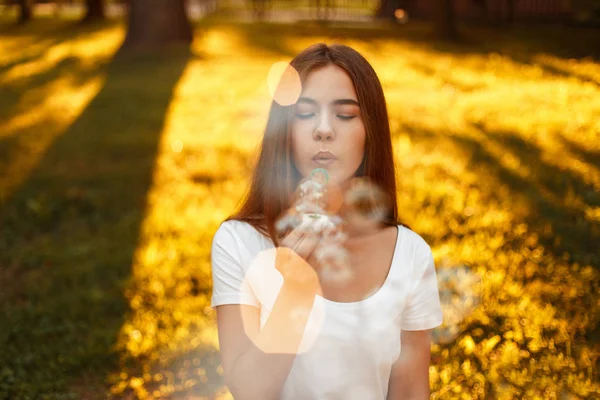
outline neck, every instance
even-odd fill
[[[380,222],[381,223],[377,223],[360,226],[351,226],[350,224],[346,224],[345,231],[348,236],[347,243],[351,244],[355,241],[359,241],[363,242],[367,239],[377,239],[377,234],[381,233],[385,227],[387,226]]]
[[[342,193],[345,194],[346,192],[350,187],[350,181],[351,181],[353,177],[352,177],[338,184],[340,188]]]

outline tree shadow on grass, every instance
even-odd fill
[[[531,142],[525,140],[514,133],[502,131],[490,131],[481,126],[473,126],[488,140],[498,145],[508,154],[515,156],[523,167],[529,171],[526,177],[504,166],[492,152],[487,148],[485,143],[469,136],[447,133],[443,137],[470,154],[468,169],[474,171],[481,171],[495,180],[495,186],[506,186],[511,194],[511,202],[525,206],[513,209],[517,216],[537,233],[542,244],[549,249],[560,259],[567,252],[571,261],[586,265],[591,264],[600,270],[600,258],[597,252],[597,247],[600,242],[600,228],[599,224],[586,218],[585,207],[600,207],[600,193],[591,185],[584,181],[582,177],[570,170],[561,168],[544,161],[542,155],[543,150]],[[403,127],[412,138],[433,142],[439,139],[440,135],[422,128]],[[569,142],[581,157],[586,157],[588,161],[597,161],[598,154]],[[583,206],[575,206],[571,200],[576,195]]]
[[[586,218],[585,207],[600,207],[600,192],[590,185],[578,173],[544,160],[544,149],[512,132],[489,130],[482,126],[473,126],[480,131],[475,137],[448,131],[441,133],[418,127],[404,126],[403,130],[417,143],[421,143],[432,149],[446,141],[467,158],[465,169],[481,177],[475,184],[480,194],[480,210],[476,211],[479,223],[469,225],[460,214],[445,207],[444,198],[440,199],[435,212],[443,224],[451,220],[468,226],[459,234],[441,232],[424,237],[430,243],[438,246],[459,242],[472,243],[476,237],[493,238],[497,233],[504,236],[503,246],[493,252],[495,259],[484,268],[492,273],[501,272],[508,287],[504,294],[504,282],[499,287],[501,293],[491,293],[481,302],[482,312],[487,317],[469,320],[460,336],[453,342],[444,346],[449,350],[464,337],[503,337],[514,325],[535,317],[526,308],[521,308],[519,297],[509,293],[508,286],[519,287],[522,295],[542,307],[552,308],[553,312],[534,324],[539,330],[539,337],[556,342],[556,346],[542,349],[531,356],[541,360],[558,352],[563,356],[577,359],[590,351],[596,355],[600,345],[598,333],[600,329],[596,304],[598,282],[591,280],[589,273],[581,273],[588,266],[600,271],[600,260],[597,249],[600,242],[600,224]],[[487,224],[483,228],[479,226],[487,211],[485,206],[491,202],[511,215],[511,226]],[[439,172],[434,175],[449,184],[464,189],[459,177],[448,170]],[[490,390],[497,384],[497,379],[488,374],[489,365],[483,366],[476,357],[469,358],[485,376]],[[570,340],[561,340],[551,322],[565,323]],[[574,153],[591,161],[597,160],[597,152],[579,148]],[[582,375],[587,375],[600,366],[597,356],[588,369],[578,367]],[[548,373],[538,367],[530,376],[544,380]],[[526,351],[531,337],[517,342],[518,347]],[[518,159],[518,164],[505,165],[504,155]],[[525,224],[527,235],[514,234],[520,224]],[[545,248],[538,259],[534,255],[539,243]],[[529,356],[521,360],[524,367],[529,366]],[[577,295],[564,295],[577,287]],[[486,248],[487,243],[481,243],[481,248]],[[540,239],[532,242],[532,236]],[[437,167],[428,164],[428,169]]]
[[[361,41],[374,50],[378,50],[378,40],[392,40],[434,52],[459,57],[474,55],[500,54],[511,59],[517,64],[541,66],[545,72],[553,76],[572,77],[599,85],[598,79],[534,59],[535,54],[543,54],[552,55],[561,59],[581,59],[600,60],[600,36],[597,29],[559,26],[535,25],[531,27],[518,25],[509,29],[503,29],[481,26],[464,26],[461,40],[453,42],[439,40],[433,34],[433,29],[431,24],[420,22],[400,26],[384,22],[357,23],[349,26],[341,26],[334,24],[323,25],[315,22],[300,24],[268,23],[248,24],[235,23],[219,20],[213,21],[209,20],[198,23],[202,30],[218,26],[227,27],[236,31],[244,38],[249,46],[289,57],[295,56],[296,52],[287,43],[295,38],[329,38],[328,42],[334,42],[338,39]]]
[[[116,26],[111,22],[98,23],[85,26],[59,21],[38,28],[37,23],[23,28],[19,34],[14,33],[12,37],[29,37],[36,46],[35,50],[26,49],[26,44],[23,52],[15,52],[6,63],[0,66],[0,78],[5,80],[2,96],[0,96],[0,118],[5,120],[14,113],[20,99],[44,85],[62,77],[67,77],[72,81],[78,84],[89,79],[103,69],[104,65],[110,59],[104,59],[91,65],[76,57],[70,56],[63,57],[59,55],[57,60],[47,61],[47,66],[36,72],[27,72],[16,78],[6,78],[1,75],[14,71],[18,73],[22,67],[40,61],[55,48],[71,40],[96,34],[104,30]],[[30,104],[28,108],[35,109],[36,104]]]
[[[16,67],[19,67],[20,65],[32,62],[38,59],[44,55],[49,49],[55,45],[69,39],[65,36],[61,37],[54,37],[49,38],[44,38],[40,37],[36,42],[39,47],[37,51],[27,52],[22,52],[25,54],[20,54],[16,55],[13,59],[5,63],[0,65],[0,76],[6,72]]]
[[[134,254],[137,248],[161,132],[174,87],[181,75],[189,57],[189,49],[181,49],[175,52],[142,58],[118,58],[92,73],[106,75],[106,84],[74,123],[54,141],[26,181],[0,207],[0,258],[2,287],[10,287],[9,291],[3,291],[0,312],[0,352],[4,382],[12,382],[0,388],[0,397],[19,398],[67,395],[73,382],[89,381],[101,386],[107,371],[117,369],[117,355],[112,350],[128,309],[122,293],[130,277]],[[67,71],[77,65],[67,63],[61,67]],[[99,397],[98,387],[86,388]]]
[[[577,143],[561,135],[559,138],[563,145],[566,147],[580,160],[587,163],[595,168],[600,171],[600,150],[596,150],[588,149]]]
[[[591,185],[585,182],[582,177],[570,170],[543,161],[542,150],[531,142],[523,139],[512,132],[482,130],[483,134],[520,160],[521,164],[529,170],[529,176],[524,178],[497,165],[493,166],[488,163],[486,167],[497,172],[497,176],[516,194],[526,197],[530,205],[527,223],[539,233],[541,241],[547,248],[552,249],[557,256],[567,253],[571,261],[586,265],[592,264],[600,270],[600,259],[597,252],[600,241],[600,224],[586,218],[585,207],[600,207],[600,193]],[[582,204],[576,206],[572,201],[574,195]],[[551,230],[545,229],[547,223],[551,224]]]

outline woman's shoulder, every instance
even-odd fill
[[[419,260],[430,257],[432,253],[431,247],[427,242],[421,235],[414,231],[402,225],[398,225],[399,231],[402,235],[401,239],[401,248],[403,252],[414,259]]]
[[[222,229],[228,231],[235,232],[239,234],[254,234],[259,233],[253,225],[248,222],[234,219],[229,219],[231,220],[226,220],[222,222],[217,230],[218,231]]]
[[[250,232],[248,228],[251,227],[248,223],[242,221],[236,220],[226,220],[221,222],[214,234],[213,240],[224,238],[225,240],[230,239],[238,239],[242,238],[247,237]]]
[[[266,238],[252,225],[246,221],[234,220],[225,220],[219,226],[214,235],[213,240],[226,240],[231,241],[233,240],[243,244],[249,249],[264,247],[264,242]]]
[[[402,234],[407,244],[418,247],[424,247],[428,249],[429,245],[425,239],[421,235],[409,228],[403,225],[397,225]]]

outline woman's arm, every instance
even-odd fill
[[[314,268],[307,262],[320,239],[320,235],[308,234],[295,229],[281,241],[282,247],[276,247],[274,265],[283,278],[283,283],[264,326],[260,330],[260,309],[254,305],[225,303],[216,307],[221,360],[226,384],[236,400],[275,400],[279,398],[299,348],[310,313],[314,304],[316,294],[321,294],[319,278]],[[235,295],[236,288],[227,287],[224,281],[231,276],[223,272],[229,269],[238,268],[238,276],[234,279],[240,288],[243,284],[239,274],[242,269],[233,259],[223,265],[213,262],[213,269],[215,277],[226,276],[217,281]],[[221,252],[216,254],[229,254],[224,245],[213,245],[213,249]]]
[[[399,357],[392,367],[389,384],[387,400],[426,400],[430,398],[429,374],[431,347],[431,330],[419,330],[417,331],[402,331],[401,336],[401,352]]]
[[[296,310],[307,311],[312,308],[315,297],[289,287],[284,284],[281,289],[271,312],[262,330],[259,330],[259,308],[245,305],[226,305],[217,307],[217,318],[222,365],[227,386],[236,400],[261,400],[278,399],[290,371],[301,341],[309,312],[294,312]]]

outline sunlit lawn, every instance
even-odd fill
[[[600,64],[584,54],[600,47],[588,41],[590,32],[541,28],[501,33],[472,28],[466,32],[469,44],[445,45],[428,40],[428,26],[417,25],[391,29],[259,26],[206,22],[199,26],[193,48],[111,60],[125,32],[120,24],[109,24],[88,28],[47,22],[4,32],[0,40],[0,346],[0,398],[104,398],[106,392],[147,398],[165,396],[226,397],[218,355],[214,315],[210,308],[210,240],[219,223],[234,210],[242,195],[267,116],[270,100],[265,79],[272,62],[287,60],[310,43],[337,40],[354,46],[372,62],[384,85],[390,112],[399,177],[399,208],[402,219],[431,243],[439,269],[465,264],[482,279],[480,305],[460,323],[458,338],[437,334],[433,354],[431,381],[434,398],[583,398],[599,395],[598,291],[600,223]]]

